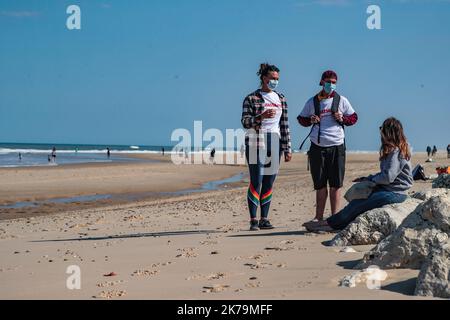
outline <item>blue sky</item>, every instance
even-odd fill
[[[347,129],[347,146],[354,150],[376,150],[379,144],[378,128],[385,117],[396,116],[402,121],[413,149],[424,149],[427,144],[435,144],[442,149],[450,142],[450,103],[447,97],[450,87],[450,0],[399,0],[370,2],[363,0],[310,0],[259,1],[241,0],[130,1],[0,0],[0,142],[33,142],[154,145],[169,144],[172,131],[177,128],[192,129],[194,120],[203,120],[203,128],[240,128],[241,107],[244,96],[258,87],[259,83],[256,72],[260,63],[266,61],[277,65],[281,70],[280,89],[288,99],[293,144],[296,148],[309,130],[299,127],[295,119],[307,99],[319,90],[318,83],[321,72],[333,68],[339,74],[338,91],[349,99],[361,118],[357,125]],[[368,4],[379,4],[382,15],[382,30],[367,30],[366,25]],[[80,5],[82,30],[66,29],[66,7],[72,4]]]

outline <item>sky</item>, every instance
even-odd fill
[[[184,128],[193,131],[193,121],[202,120],[203,128],[234,129],[241,128],[242,101],[246,95],[258,88],[259,80],[256,74],[261,62],[268,62],[281,68],[279,91],[287,96],[293,148],[297,148],[310,129],[298,126],[296,118],[307,100],[320,90],[319,81],[323,70],[332,69],[338,73],[338,92],[348,98],[359,116],[358,124],[346,129],[347,148],[353,150],[378,150],[380,142],[378,129],[385,117],[394,116],[402,121],[409,141],[415,150],[424,150],[428,144],[443,149],[450,143],[450,101],[447,95],[450,89],[450,0],[393,0],[389,1],[343,0],[253,0],[167,0],[163,1],[133,0],[70,0],[0,0],[0,142],[153,145],[170,145],[173,129]],[[369,30],[366,25],[368,4],[377,4],[381,10],[381,30]],[[81,30],[70,30],[66,27],[67,7],[74,4],[81,8]]]

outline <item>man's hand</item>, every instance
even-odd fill
[[[343,114],[339,112],[335,112],[337,113],[334,113],[334,117],[337,122],[342,123],[343,121]]]
[[[292,157],[292,153],[285,153],[285,162],[287,162],[291,161]]]
[[[273,109],[268,109],[264,111],[261,115],[261,119],[271,118],[275,117],[276,113],[277,112]]]
[[[312,115],[314,116],[311,116],[311,122],[312,124],[316,124],[320,122],[320,117],[316,115]]]

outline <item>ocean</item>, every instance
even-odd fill
[[[149,161],[129,157],[126,155],[132,153],[161,153],[162,146],[139,146],[117,145],[97,145],[75,144],[48,144],[26,143],[0,143],[0,167],[46,166],[51,165],[88,163],[97,162],[118,162],[141,161]],[[49,162],[49,156],[51,155],[53,146],[56,148],[56,162]],[[170,152],[173,148],[170,146],[164,146],[165,152]],[[109,146],[111,154],[109,158],[107,155],[107,149]]]

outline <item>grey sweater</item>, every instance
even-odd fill
[[[400,193],[404,193],[413,185],[413,180],[410,161],[407,160],[402,157],[399,152],[399,148],[390,153],[385,159],[380,162],[380,167],[381,171],[375,175],[371,175],[367,178],[375,183],[376,183],[379,190],[389,191],[394,192]]]

